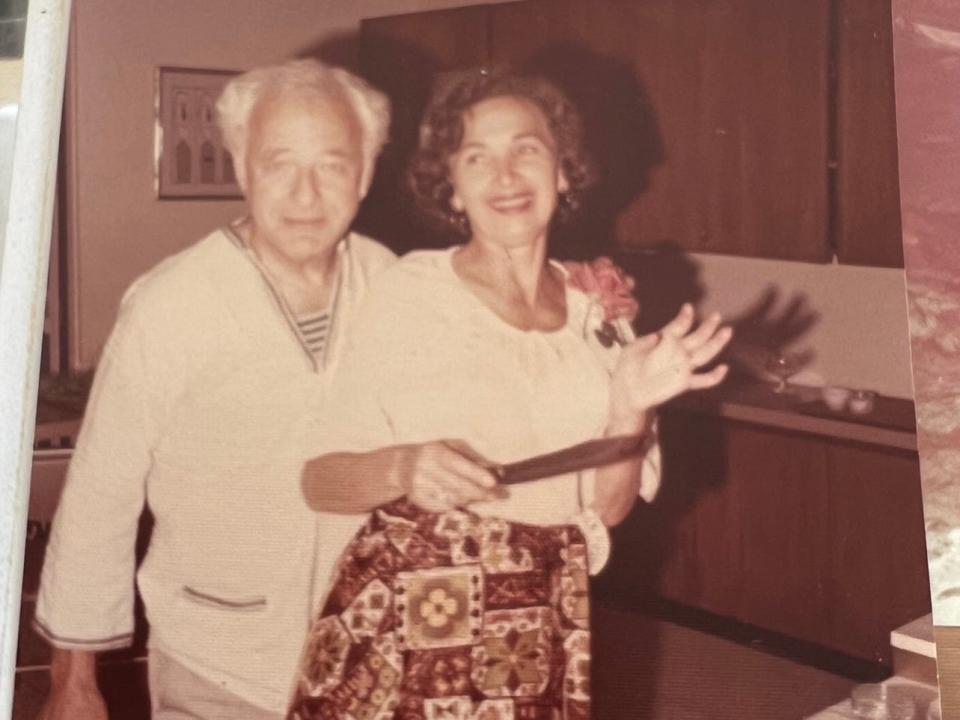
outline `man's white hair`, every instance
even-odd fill
[[[388,138],[390,119],[390,102],[385,95],[345,69],[326,65],[314,59],[298,59],[276,65],[257,68],[235,77],[227,83],[216,104],[217,117],[225,145],[237,162],[242,162],[247,146],[250,116],[258,101],[271,94],[329,95],[333,93],[341,94],[354,110],[361,127],[365,185],[369,184],[377,158]]]

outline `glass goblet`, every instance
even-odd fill
[[[778,379],[778,384],[772,389],[777,393],[785,393],[789,391],[789,379],[801,369],[801,359],[799,355],[795,353],[774,351],[770,355],[766,363],[766,370]]]

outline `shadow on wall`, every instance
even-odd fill
[[[331,38],[304,50],[299,56],[316,58],[324,62],[344,66],[356,72],[388,95],[392,105],[392,118],[389,141],[380,157],[372,185],[354,223],[357,231],[379,240],[399,254],[420,248],[445,246],[460,241],[456,236],[438,229],[418,214],[403,179],[410,156],[417,143],[419,123],[432,91],[435,78],[447,69],[417,46],[400,40],[382,37],[376,38],[375,53],[362,53],[358,34],[348,34]]]
[[[585,147],[595,161],[599,175],[598,182],[585,199],[581,212],[567,224],[557,226],[551,236],[551,254],[564,259],[583,259],[616,254],[615,225],[620,214],[649,186],[654,169],[665,161],[665,152],[656,114],[645,88],[632,67],[622,61],[573,45],[564,44],[546,47],[534,54],[520,67],[520,71],[545,77],[560,87],[579,110],[583,119]]]

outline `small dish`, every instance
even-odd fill
[[[875,404],[876,394],[874,391],[866,390],[855,390],[851,395],[849,401],[849,408],[851,412],[861,415],[870,413],[873,409]]]
[[[824,402],[831,410],[839,412],[844,410],[853,393],[850,389],[837,386],[828,386],[823,388],[821,392]]]

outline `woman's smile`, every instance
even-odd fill
[[[488,205],[497,212],[508,214],[512,214],[526,211],[532,207],[534,197],[533,193],[528,192],[505,195],[492,196],[488,201]]]

